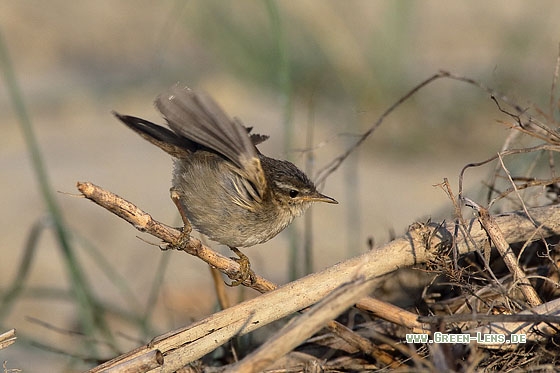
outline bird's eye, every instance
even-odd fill
[[[289,192],[289,196],[292,198],[294,198],[298,196],[299,192],[298,190],[292,189]]]

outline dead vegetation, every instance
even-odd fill
[[[370,371],[390,369],[422,371],[507,371],[523,369],[553,370],[558,364],[559,352],[557,330],[560,320],[559,281],[560,187],[556,169],[560,140],[557,120],[559,102],[555,95],[558,74],[556,70],[553,81],[549,111],[519,106],[476,81],[444,72],[436,74],[420,84],[389,108],[356,144],[326,167],[319,179],[323,182],[381,123],[385,117],[423,87],[438,79],[453,79],[477,86],[485,92],[510,119],[504,123],[511,131],[502,148],[486,161],[466,165],[459,175],[459,190],[455,194],[446,179],[440,185],[454,206],[455,214],[448,221],[414,223],[407,234],[369,252],[281,287],[254,273],[243,284],[264,294],[223,310],[193,324],[157,337],[146,344],[93,368],[90,372],[113,371],[158,371],[299,372]],[[129,222],[139,229],[161,239],[163,249],[173,246],[181,235],[179,231],[158,222],[131,203],[91,183],[78,183],[78,188],[83,195]],[[228,276],[235,277],[238,264],[206,247],[198,240],[192,239],[184,249]],[[478,200],[462,189],[463,181],[472,167],[493,166],[486,184],[488,191],[484,200]],[[240,337],[286,317],[291,319],[259,345],[240,348],[236,342]],[[431,338],[457,338],[451,343],[428,343],[406,339],[411,333]],[[218,295],[223,283],[215,276]],[[509,343],[510,338],[516,338],[522,343]],[[223,305],[230,301],[220,296]]]

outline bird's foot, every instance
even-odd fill
[[[186,225],[181,228],[180,227],[181,233],[178,238],[174,243],[167,245],[167,249],[178,250],[179,250],[183,251],[189,243],[191,238],[190,234],[192,230],[190,223],[188,226]]]
[[[250,263],[249,258],[238,249],[234,247],[229,247],[233,252],[238,255],[238,258],[230,258],[239,263],[240,267],[239,271],[236,276],[230,276],[230,279],[232,279],[232,283],[227,285],[232,287],[237,286],[249,279],[251,279],[252,272]]]

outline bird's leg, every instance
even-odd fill
[[[189,241],[192,228],[191,224],[186,214],[186,210],[180,198],[179,192],[172,188],[170,190],[170,195],[180,214],[184,225],[177,244],[173,245],[172,247],[182,250]],[[231,284],[226,284],[233,287],[241,284],[251,276],[251,268],[249,258],[238,249],[234,247],[229,247],[239,258],[231,258],[240,264],[240,268],[237,276],[234,281],[233,279]]]
[[[177,245],[173,245],[179,249],[184,249],[184,246],[189,242],[190,238],[190,234],[192,230],[191,224],[187,217],[185,208],[183,204],[180,199],[179,193],[175,189],[171,188],[170,191],[170,195],[172,200],[176,206],[181,216],[184,225],[181,231],[181,234],[179,239]]]
[[[237,253],[238,258],[230,258],[239,263],[240,267],[238,274],[235,280],[232,279],[232,283],[227,285],[232,287],[237,286],[243,283],[243,282],[251,277],[251,268],[249,258],[238,249],[230,246],[230,248],[236,255]]]

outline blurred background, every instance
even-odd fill
[[[445,3],[437,1],[199,1],[99,1],[82,2],[21,0],[0,3],[0,30],[3,80],[0,89],[1,128],[0,145],[0,203],[3,218],[0,227],[0,332],[16,327],[20,339],[0,354],[8,369],[32,371],[78,371],[98,363],[81,358],[104,359],[129,350],[159,334],[195,321],[216,310],[216,299],[207,265],[183,252],[164,252],[136,237],[158,243],[91,202],[74,196],[76,181],[90,181],[128,199],[164,223],[180,226],[180,220],[169,195],[172,164],[169,156],[124,127],[110,113],[114,110],[162,123],[152,104],[155,96],[178,81],[209,93],[231,114],[271,138],[259,148],[269,156],[290,159],[312,177],[355,142],[387,108],[416,85],[441,69],[476,79],[525,106],[535,104],[547,110],[560,37],[560,2],[477,1]],[[442,189],[433,186],[447,177],[456,192],[459,171],[465,164],[485,159],[497,153],[509,131],[497,121],[507,120],[484,91],[457,81],[441,79],[421,90],[389,116],[383,123],[319,188],[339,201],[339,205],[317,205],[274,240],[245,250],[256,272],[280,284],[371,249],[401,234],[414,221],[450,217],[451,204]],[[27,113],[54,199],[50,208],[38,178],[22,121],[22,113]],[[470,172],[465,183],[475,199],[489,168]],[[252,290],[229,289],[234,300],[257,295]],[[52,206],[59,207],[60,219],[53,219]],[[214,245],[215,249],[229,256],[229,249]],[[310,255],[305,259],[303,243],[307,241]]]

